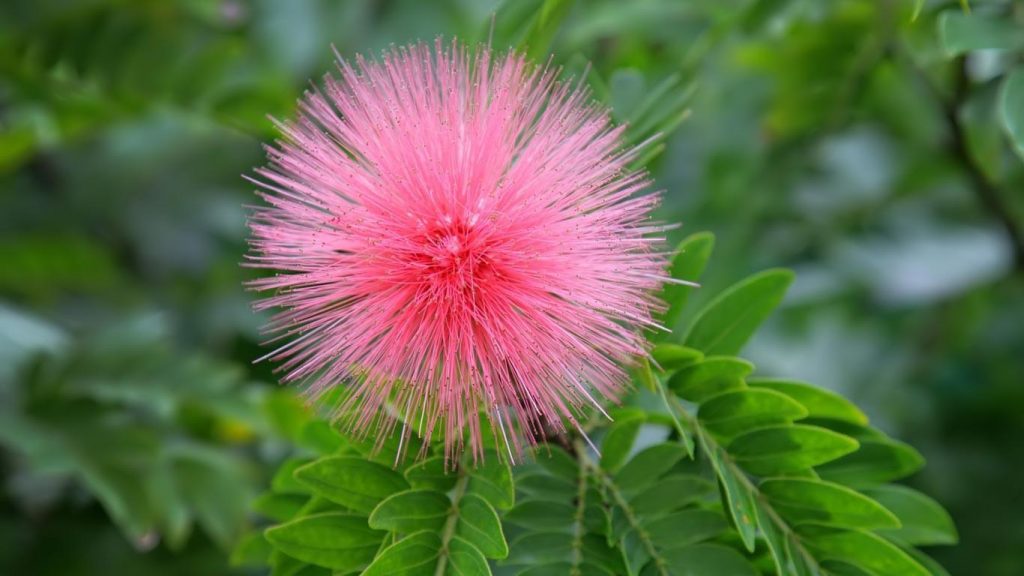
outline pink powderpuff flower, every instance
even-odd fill
[[[629,379],[624,367],[647,353],[643,330],[660,328],[651,317],[662,306],[652,294],[666,278],[662,227],[649,219],[660,198],[649,192],[646,174],[627,168],[638,148],[624,149],[623,127],[612,126],[606,109],[593,103],[586,88],[557,81],[557,69],[535,66],[515,52],[497,58],[487,46],[473,50],[439,41],[433,48],[422,44],[392,49],[379,61],[339,62],[340,78],[327,75],[322,88],[313,88],[301,99],[296,120],[278,125],[285,138],[267,150],[270,165],[255,172],[265,204],[251,215],[251,265],[278,273],[252,282],[254,288],[272,293],[255,307],[278,310],[268,329],[285,342],[267,357],[280,362],[284,381],[300,381],[312,397],[346,385],[337,417],[351,434],[383,440],[401,423],[403,444],[414,430],[428,446],[433,434],[443,434],[446,457],[456,457],[468,442],[475,460],[482,456],[486,435],[512,459],[531,443],[579,424],[589,405],[600,411],[602,399],[618,399]]]

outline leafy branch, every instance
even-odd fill
[[[580,461],[582,474],[588,469],[611,496],[614,503],[621,511],[627,520],[630,528],[636,533],[644,549],[654,563],[658,574],[665,576],[670,576],[666,561],[659,552],[646,529],[616,483],[600,465],[591,458],[586,448],[581,442],[576,441],[576,452]]]
[[[583,554],[583,537],[586,531],[585,520],[587,484],[587,472],[585,467],[580,466],[577,476],[576,509],[573,524],[572,561],[571,576],[582,576]],[[585,449],[578,440],[575,445],[576,454],[580,454]]]
[[[459,515],[459,505],[466,491],[468,484],[468,476],[461,472],[451,495],[452,506],[452,510],[449,514],[441,534],[441,549],[438,557],[434,574],[436,576],[444,576],[450,554],[450,545],[455,534],[458,523]]]
[[[808,550],[790,525],[782,519],[742,468],[738,466],[722,445],[718,443],[708,431],[700,424],[699,420],[689,413],[676,397],[672,396],[670,408],[674,418],[677,413],[685,419],[690,429],[694,431],[700,445],[706,454],[723,454],[719,461],[729,468],[730,472],[739,481],[752,497],[758,499],[759,509],[764,510],[769,519],[783,534],[787,541],[795,543],[801,556],[814,571],[821,571],[818,562]],[[661,395],[668,401],[669,395],[665,388],[664,383],[659,380],[658,384]],[[784,564],[780,553],[773,550],[781,574]],[[742,522],[741,518],[735,521]]]
[[[948,97],[944,93],[899,42],[893,40],[887,52],[897,60],[902,62],[937,107],[948,135],[947,150],[950,156],[964,170],[979,204],[998,222],[1010,244],[1014,260],[1014,265],[1018,272],[1024,273],[1024,230],[1014,217],[1012,210],[1005,200],[998,184],[990,177],[971,151],[966,130],[960,113],[969,96],[970,81],[967,72],[966,57],[961,54],[953,59],[954,75],[952,93]]]

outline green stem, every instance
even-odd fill
[[[795,547],[810,565],[817,567],[819,563],[804,546],[797,535],[788,524],[778,514],[741,467],[734,462],[724,449],[719,451],[722,456],[723,465],[728,466],[736,477],[760,503],[770,520],[784,535],[786,540],[794,543]],[[721,447],[713,437],[705,431],[696,418],[688,412],[682,404],[673,395],[671,399],[670,412],[677,413],[686,420],[706,452],[711,453]],[[663,397],[669,402],[668,397],[664,391],[664,386],[659,382],[659,387],[662,391]]]
[[[654,376],[655,385],[658,391],[675,429],[680,437],[685,449],[692,460],[694,453],[694,445],[691,437],[691,433],[686,430],[676,415],[676,411],[670,401],[664,382],[659,378]]]
[[[467,489],[469,477],[464,473],[460,466],[460,475],[455,485],[452,497],[452,510],[447,519],[443,530],[441,536],[442,545],[434,573],[434,576],[444,576],[449,554],[449,544],[455,534],[458,522],[460,501]]]
[[[585,521],[585,513],[587,478],[587,471],[585,466],[580,464],[578,475],[577,500],[576,512],[574,518],[572,552],[572,561],[571,576],[582,576],[581,567],[583,562],[582,541],[585,530],[584,519]],[[574,446],[578,455],[587,449],[577,440]]]
[[[600,466],[597,462],[592,459],[584,446],[577,440],[577,452],[581,466],[589,469],[611,496],[615,503],[623,513],[631,527],[637,534],[646,551],[655,563],[657,573],[666,576],[670,576],[666,562],[656,549],[648,533],[641,525],[638,518],[629,503],[619,490],[613,479]]]

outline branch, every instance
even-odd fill
[[[950,139],[947,145],[949,153],[963,168],[970,182],[973,191],[979,202],[990,215],[998,221],[1011,245],[1016,270],[1024,274],[1024,231],[1015,220],[1009,207],[1003,199],[998,186],[986,173],[970,152],[966,131],[961,121],[959,112],[968,97],[969,81],[966,70],[966,60],[962,55],[955,60],[956,76],[952,97],[947,98],[910,56],[906,54],[898,43],[894,43],[891,53],[903,56],[912,74],[932,97],[940,109]]]
[[[651,557],[657,574],[664,576],[670,576],[666,562],[654,545],[649,534],[642,526],[635,512],[614,481],[600,466],[597,462],[592,459],[582,445],[578,445],[578,456],[581,468],[589,468],[594,476],[604,487],[623,514],[630,526],[636,533],[647,554]]]
[[[442,576],[445,574],[449,555],[449,545],[455,534],[458,522],[459,512],[459,505],[462,497],[465,493],[468,486],[468,476],[460,466],[459,473],[460,475],[454,488],[454,492],[452,498],[453,507],[452,512],[448,517],[441,536],[442,546],[435,568],[434,576]]]
[[[809,566],[818,567],[818,561],[807,549],[800,538],[793,529],[775,510],[743,469],[733,461],[726,451],[722,450],[724,464],[729,467],[732,473],[744,486],[752,497],[757,499],[762,508],[766,512],[769,519],[785,537],[787,541],[792,542],[798,553],[802,556]],[[675,396],[670,396],[672,405],[668,408],[684,418],[705,452],[709,454],[721,445],[705,430],[697,418],[690,414]],[[777,557],[780,567],[782,563],[782,557]],[[659,381],[659,386],[664,389],[663,383]],[[669,396],[665,394],[666,402]]]
[[[997,186],[988,176],[974,158],[969,149],[965,130],[959,118],[959,108],[966,100],[969,85],[966,70],[966,59],[962,56],[956,59],[956,79],[953,98],[948,101],[942,100],[940,95],[936,94],[939,100],[951,139],[949,145],[951,153],[964,167],[980,202],[1001,225],[1011,244],[1014,255],[1015,266],[1019,272],[1024,272],[1024,232],[1014,219],[1008,206],[1003,199]]]

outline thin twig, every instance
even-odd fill
[[[949,153],[965,171],[973,191],[979,202],[990,215],[997,220],[1011,245],[1015,267],[1018,272],[1024,273],[1024,231],[1014,218],[1011,208],[1003,199],[997,183],[993,181],[974,157],[970,150],[965,128],[960,117],[960,110],[966,101],[969,94],[969,80],[966,68],[966,60],[964,56],[958,57],[955,62],[956,75],[952,95],[947,98],[943,93],[898,43],[894,43],[890,52],[906,61],[907,66],[922,87],[930,94],[940,110],[949,136],[947,147]]]

